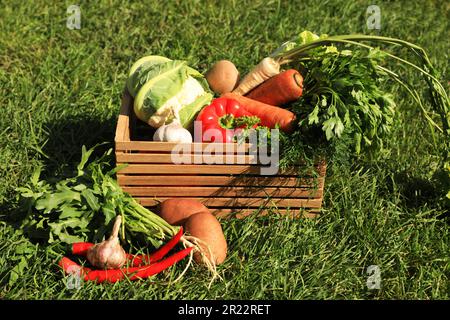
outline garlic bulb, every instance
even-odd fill
[[[122,220],[119,214],[116,219],[114,224],[112,233],[110,237],[106,240],[102,242],[95,245],[88,250],[87,254],[87,258],[90,263],[94,266],[99,268],[108,269],[117,269],[121,267],[125,264],[126,260],[126,253],[120,244],[118,235],[120,226]]]
[[[176,119],[169,124],[159,127],[154,134],[153,139],[155,141],[171,142],[184,143],[192,143],[192,136],[190,132],[181,125],[179,121]]]

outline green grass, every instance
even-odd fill
[[[191,268],[180,283],[163,284],[179,274],[182,268],[174,268],[150,281],[109,285],[84,284],[80,290],[70,290],[55,263],[61,254],[58,246],[33,245],[7,222],[18,206],[15,188],[27,182],[36,166],[43,165],[47,175],[61,174],[79,160],[82,145],[92,146],[100,142],[113,140],[121,93],[129,67],[139,57],[151,53],[185,60],[202,71],[219,59],[231,59],[243,73],[286,39],[305,29],[320,33],[338,34],[353,33],[378,33],[366,29],[365,12],[371,1],[243,1],[170,1],[148,1],[147,5],[120,1],[77,2],[81,7],[81,30],[66,29],[66,9],[72,2],[35,1],[31,6],[22,1],[3,1],[0,10],[0,102],[3,111],[0,120],[0,203],[2,219],[0,223],[0,298],[9,299],[324,299],[449,299],[449,239],[448,209],[438,201],[443,191],[434,178],[439,157],[419,109],[396,84],[391,87],[399,107],[399,120],[389,145],[390,151],[372,162],[355,161],[331,163],[326,182],[324,208],[321,218],[314,220],[295,220],[274,216],[264,219],[252,217],[240,220],[221,221],[229,246],[229,257],[218,269],[224,280],[215,282],[208,290],[209,280],[201,267]],[[448,76],[448,5],[441,1],[378,1],[382,17],[380,34],[404,39],[418,44],[426,49],[437,69]],[[381,290],[368,290],[366,269],[371,265],[378,265],[381,272]],[[21,257],[28,266],[14,284],[8,282]],[[397,68],[401,75],[419,86],[423,84],[414,71]],[[20,253],[24,245],[29,251]]]

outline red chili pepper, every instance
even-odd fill
[[[86,267],[83,267],[77,264],[77,263],[66,257],[63,257],[59,262],[58,264],[66,273],[81,272],[84,274],[90,271],[92,270]]]
[[[73,243],[71,248],[72,254],[77,255],[86,256],[88,250],[94,245],[93,243],[85,242],[79,242],[77,243]]]
[[[259,119],[249,112],[240,103],[233,99],[220,97],[213,100],[211,104],[203,108],[196,120],[202,122],[202,142],[218,142],[229,143],[234,142],[235,129],[255,126],[259,121]]]
[[[176,246],[180,240],[183,234],[183,227],[180,227],[180,229],[176,235],[170,240],[153,253],[149,255],[127,255],[127,259],[131,260],[133,266],[138,266],[143,264],[147,264],[158,261],[164,257],[170,250]]]
[[[165,259],[151,264],[146,268],[146,266],[140,267],[136,274],[129,279],[133,280],[141,278],[146,278],[154,275],[168,268],[179,261],[186,257],[195,247],[189,247],[177,252]]]
[[[132,267],[128,267],[120,269],[110,270],[93,270],[87,267],[83,267],[66,257],[64,257],[60,260],[59,264],[67,274],[73,273],[77,273],[86,281],[95,281],[99,283],[104,282],[116,282],[126,277],[132,280],[146,278],[156,274],[168,268],[188,255],[193,249],[192,247],[184,249],[163,260],[160,260],[172,249],[173,249],[180,240],[183,234],[183,229],[181,226],[179,232],[168,242],[162,246],[155,252],[149,255],[135,255],[127,254],[127,260],[131,262]],[[86,242],[72,243],[72,253],[77,255],[86,256],[87,252],[94,244]]]
[[[183,234],[183,227],[180,227],[180,229],[176,235],[170,240],[156,251],[149,255],[137,255],[127,254],[127,260],[130,261],[132,266],[140,266],[144,264],[148,264],[157,261],[161,259],[172,249],[173,249],[180,240]],[[72,254],[77,255],[86,256],[88,250],[95,244],[87,242],[72,243]]]
[[[80,266],[65,256],[60,260],[59,264],[67,274],[79,272],[85,281],[96,281],[97,283],[108,282],[114,283],[127,277],[131,280],[143,279],[154,275],[166,269],[186,257],[193,249],[193,246],[180,251],[165,259],[149,265],[111,270],[92,270],[88,268]]]

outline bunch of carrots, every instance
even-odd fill
[[[244,105],[249,112],[260,118],[260,125],[273,129],[277,127],[281,130],[287,133],[294,131],[296,117],[294,113],[282,107],[283,106],[300,98],[303,91],[303,78],[297,70],[289,69],[270,78],[257,87],[246,94],[242,95],[234,91],[229,93],[225,93],[223,96],[233,99]]]

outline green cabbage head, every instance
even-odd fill
[[[134,99],[134,111],[137,117],[141,120],[156,128],[170,122],[175,118],[179,120],[182,126],[186,128],[191,126],[197,114],[203,107],[211,102],[213,96],[202,74],[187,65],[186,61],[175,60],[171,60],[165,57],[157,56],[147,56],[140,59],[131,67],[127,83],[127,89]]]

